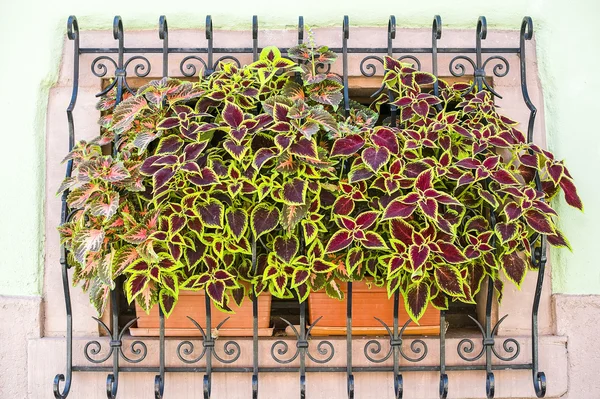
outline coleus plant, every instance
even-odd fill
[[[527,142],[513,120],[499,114],[489,92],[475,92],[470,84],[450,84],[438,79],[439,96],[432,94],[435,77],[387,56],[382,92],[370,108],[354,103],[347,113],[339,111],[343,86],[339,76],[326,71],[337,57],[329,48],[316,46],[312,40],[289,50],[287,59],[274,47],[265,48],[257,61],[244,67],[222,62],[216,72],[193,83],[168,78],[151,82],[126,95],[118,105],[113,90],[99,100],[101,136],[89,143],[80,142],[67,157],[74,165],[73,177],[66,179],[58,192],[68,190],[69,220],[58,229],[75,270],[74,282],[81,282],[100,313],[117,278],[124,275],[126,297],[148,310],[158,303],[167,316],[172,312],[181,290],[205,291],[219,309],[231,312],[231,300],[240,305],[244,297],[268,292],[276,297],[306,299],[313,290],[325,289],[331,297],[343,298],[339,282],[366,279],[386,288],[389,295],[401,291],[409,315],[417,322],[429,304],[444,310],[452,300],[471,302],[487,275],[502,294],[502,273],[519,286],[531,264],[532,243],[542,234],[555,246],[570,246],[553,221],[557,214],[547,203],[562,190],[569,205],[583,208],[567,168],[547,151]],[[379,111],[384,103],[398,108],[398,119],[380,122]],[[112,142],[114,156],[104,155]],[[539,178],[543,191],[535,190]]]

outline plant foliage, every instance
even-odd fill
[[[339,282],[370,278],[378,286],[385,286],[390,296],[400,290],[408,313],[416,322],[430,305],[446,310],[449,301],[473,302],[484,278],[489,275],[502,295],[502,274],[519,287],[531,266],[532,243],[543,234],[553,246],[570,246],[556,225],[556,213],[548,204],[561,190],[569,205],[583,209],[572,179],[563,162],[535,144],[529,144],[515,122],[499,113],[490,92],[473,92],[467,84],[449,84],[438,78],[439,96],[432,95],[433,76],[386,56],[383,90],[370,108],[355,103],[347,118],[339,109],[344,85],[337,74],[322,72],[322,66],[336,62],[336,54],[311,42],[291,49],[285,59],[276,47],[264,48],[258,61],[242,68],[223,62],[215,73],[196,82],[163,79],[149,82],[117,104],[113,90],[99,100],[101,137],[78,144],[65,160],[73,160],[74,176],[65,180],[58,193],[67,192],[71,218],[58,228],[75,270],[74,283],[81,282],[98,311],[102,312],[117,277],[124,276],[126,296],[148,310],[158,303],[169,316],[182,290],[205,291],[218,308],[228,312],[233,301],[239,305],[245,296],[267,292],[276,297],[306,299],[313,290],[324,289],[331,297],[342,298]],[[378,115],[387,103],[398,107],[398,119],[394,125]],[[116,139],[116,156],[110,156],[104,147]],[[536,190],[535,179],[539,177],[544,191]]]

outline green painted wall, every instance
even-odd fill
[[[595,20],[600,14],[600,3],[596,0],[506,0],[498,2],[475,0],[454,1],[438,0],[423,2],[391,0],[371,2],[351,0],[303,0],[295,6],[283,1],[243,1],[235,0],[197,3],[148,0],[143,2],[106,0],[102,2],[25,0],[2,5],[0,15],[0,36],[2,40],[2,61],[0,67],[3,94],[0,98],[0,116],[4,146],[0,179],[3,183],[0,198],[0,295],[38,295],[41,291],[43,259],[43,193],[45,182],[44,158],[45,115],[48,92],[57,77],[67,16],[77,14],[81,29],[110,29],[114,14],[123,16],[126,29],[155,29],[159,15],[167,14],[170,29],[202,27],[206,14],[212,14],[216,28],[248,29],[253,14],[257,14],[262,27],[293,27],[299,14],[304,15],[306,23],[315,26],[340,25],[344,14],[348,14],[352,25],[386,25],[389,14],[395,14],[398,26],[430,26],[433,15],[441,14],[445,28],[474,28],[478,15],[486,15],[490,28],[518,28],[522,17],[527,14],[534,18],[538,51],[538,60],[544,88],[547,130],[550,147],[561,157],[566,158],[587,206],[585,216],[559,205],[562,226],[574,248],[574,253],[553,252],[553,288],[555,292],[582,294],[600,294],[600,269],[595,264],[596,236],[594,226],[600,225],[600,209],[594,205],[600,188],[594,177],[600,170],[600,145],[596,140],[597,123],[592,112],[593,101],[600,89],[595,68],[600,60],[597,52],[600,24]]]

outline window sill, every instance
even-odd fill
[[[279,358],[289,359],[296,349],[294,339],[290,337],[272,337],[259,339],[259,362],[261,369],[259,376],[259,398],[297,397],[298,393],[298,359],[283,366],[271,358],[271,348],[278,340],[287,343],[290,351]],[[368,399],[385,399],[393,397],[393,373],[386,370],[393,364],[391,358],[382,363],[372,363],[365,358],[364,347],[373,338],[381,345],[381,355],[385,355],[389,349],[389,339],[380,337],[356,337],[353,341],[353,366],[355,378],[356,397]],[[448,334],[446,340],[446,359],[449,381],[449,396],[457,398],[485,398],[485,371],[457,371],[452,369],[458,365],[484,366],[484,358],[474,362],[466,362],[459,357],[456,349],[462,339],[472,339],[476,345],[471,355],[477,354],[481,348],[481,337],[471,332],[466,335]],[[64,368],[65,351],[64,338],[40,338],[30,340],[28,345],[30,397],[46,397],[57,369]],[[240,356],[233,364],[222,364],[213,358],[213,398],[247,398],[250,391],[252,364],[252,338],[239,338]],[[76,337],[73,341],[73,361],[75,370],[71,395],[76,398],[95,398],[104,393],[107,374],[112,371],[112,362],[92,364],[84,357],[84,347],[89,341],[98,340],[103,349],[97,358],[106,353],[109,343],[108,338]],[[191,366],[184,363],[177,357],[177,348],[184,339],[170,338],[165,340],[166,374],[165,392],[169,398],[195,398],[201,390],[205,364],[204,358]],[[307,397],[323,397],[321,392],[328,392],[327,399],[347,398],[345,377],[346,355],[344,337],[330,337],[335,356],[325,365],[334,372],[315,372],[316,363],[307,358]],[[158,372],[159,356],[159,338],[144,338],[148,354],[140,363],[130,364],[121,359],[120,396],[131,399],[152,397],[154,375]],[[567,338],[562,336],[544,335],[539,337],[540,370],[544,371],[549,381],[546,398],[561,397],[567,390]],[[535,398],[531,373],[524,370],[502,370],[502,366],[511,363],[528,364],[531,360],[531,337],[515,337],[521,346],[519,356],[512,362],[495,361],[496,398]],[[400,363],[404,381],[404,398],[438,398],[439,371],[414,371],[409,368],[415,365],[401,358]],[[439,363],[439,339],[435,337],[407,337],[402,344],[406,356],[415,357],[422,355],[411,352],[410,346],[414,339],[422,339],[427,347],[427,355],[417,365],[435,368]],[[229,338],[216,339],[215,348],[218,355],[227,360],[223,347]],[[135,340],[131,337],[124,337],[123,348],[130,358],[135,358],[130,349]],[[202,340],[191,340],[196,350],[185,358],[197,357],[202,351]],[[308,350],[318,359],[317,346],[321,338],[312,338]],[[500,355],[507,355],[502,349],[503,336],[499,336],[496,343]],[[101,367],[100,372],[88,373],[90,366]],[[220,373],[233,366],[237,372]]]

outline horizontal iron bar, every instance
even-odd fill
[[[439,372],[439,366],[400,366],[400,372]],[[486,370],[486,365],[447,365],[445,370],[454,371],[469,371]],[[74,366],[72,371],[79,372],[111,372],[113,367],[103,366]],[[532,370],[532,364],[518,364],[492,365],[492,370]],[[201,373],[206,371],[206,367],[165,367],[165,372],[186,373],[192,373],[197,372]],[[249,373],[253,372],[253,367],[213,367],[211,372]],[[353,372],[388,372],[393,371],[393,366],[374,366],[372,367],[353,367]],[[298,367],[263,367],[258,370],[261,373],[267,373],[288,372],[292,373],[300,371]],[[306,367],[306,372],[347,372],[347,367]],[[119,372],[148,372],[155,373],[159,371],[159,367],[120,367]]]
[[[233,54],[253,53],[253,48],[213,48],[213,53],[217,53],[222,54],[226,53]],[[425,53],[432,53],[432,48],[426,47],[420,48],[393,48],[394,53],[410,54]],[[118,53],[118,48],[80,48],[80,54],[114,53]],[[387,54],[387,48],[371,48],[361,47],[359,48],[348,48],[348,53],[376,53]],[[208,48],[169,48],[167,53],[208,53]],[[520,48],[482,48],[481,53],[512,53],[516,54],[520,53]],[[124,48],[124,53],[163,53],[163,48]],[[476,53],[476,48],[438,48],[438,53]],[[338,53],[342,52],[342,48],[330,48],[330,50]],[[279,48],[283,52],[287,52],[289,48]],[[261,51],[262,47],[257,50]]]

